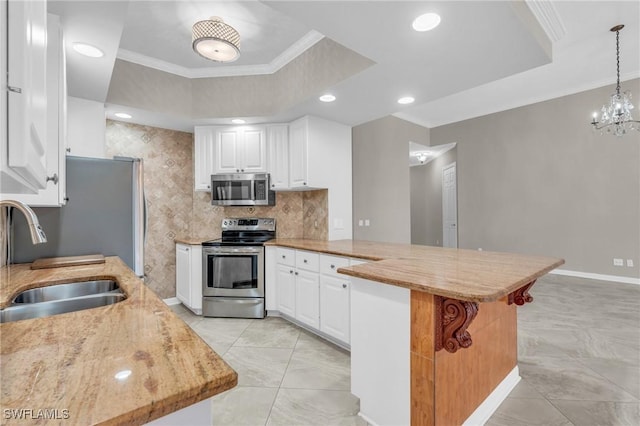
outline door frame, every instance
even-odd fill
[[[455,225],[455,244],[452,248],[457,248],[459,244],[458,243],[458,227],[457,196],[457,162],[455,161],[447,165],[443,166],[442,171],[442,214],[443,236],[443,247],[449,247],[445,245],[446,223],[446,219],[447,215],[445,209],[447,204],[445,201],[445,185],[444,180],[445,172],[449,169],[454,168],[454,183],[455,195],[454,193],[455,207],[453,212],[455,219],[454,223]]]

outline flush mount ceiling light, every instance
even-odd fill
[[[417,152],[413,154],[416,158],[421,164],[425,162],[428,157],[432,156],[432,153],[428,151],[423,151],[425,152]]]
[[[132,118],[132,115],[126,113],[120,112],[116,113],[115,112],[114,116],[119,118],[128,119]]]
[[[441,18],[438,14],[434,13],[426,13],[415,18],[412,24],[413,29],[420,32],[429,31],[437,27],[441,23]]]
[[[201,56],[207,59],[219,62],[232,62],[238,59],[240,53],[239,49],[240,37],[239,33],[232,27],[227,24],[219,17],[214,16],[207,20],[203,20],[195,23],[192,28],[192,44],[193,50]]]
[[[612,94],[608,103],[602,106],[600,121],[598,121],[598,112],[594,113],[591,123],[594,130],[599,130],[601,134],[611,134],[620,137],[627,133],[628,130],[636,130],[640,131],[640,121],[633,119],[631,111],[634,107],[631,101],[631,91],[626,91],[621,94],[620,81],[620,62],[619,33],[624,27],[624,25],[617,25],[609,30],[616,33],[616,49],[617,79],[616,92]]]
[[[234,124],[244,124],[247,122],[243,119],[233,119],[230,121]]]
[[[98,48],[92,45],[84,43],[79,42],[75,42],[71,45],[76,52],[88,57],[95,58],[99,58],[104,56],[104,52]]]
[[[413,103],[416,100],[412,97],[408,96],[404,97],[399,98],[397,102],[404,105]]]
[[[320,102],[321,101],[327,103],[332,102],[336,100],[336,98],[334,95],[330,94],[325,94],[319,97]]]

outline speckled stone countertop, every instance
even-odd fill
[[[314,251],[334,255],[366,259],[374,262],[337,269],[339,273],[461,300],[480,302],[496,301],[563,264],[563,259],[547,257],[415,245],[351,240],[324,241],[300,239],[275,239],[265,244]]]
[[[214,240],[214,239],[219,238],[221,237],[211,237],[213,236],[208,237],[181,236],[174,238],[174,240],[175,244],[176,243],[192,245],[199,245],[206,241]]]
[[[18,293],[26,289],[81,279],[116,279],[127,296],[126,300],[108,306],[46,317],[0,324],[1,405],[4,424],[35,424],[34,420],[6,419],[7,409],[46,409],[67,410],[68,420],[50,420],[51,424],[80,425],[101,424],[108,425],[143,424],[232,388],[237,384],[237,373],[136,277],[118,257],[107,257],[106,264],[31,270],[29,264],[11,265],[0,268],[0,303],[4,306]],[[118,379],[116,373],[130,371],[126,378]],[[42,419],[36,424],[46,424]]]

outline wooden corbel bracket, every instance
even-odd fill
[[[472,343],[471,337],[467,329],[477,314],[478,310],[478,303],[445,298],[436,295],[435,299],[436,305],[436,333],[435,350],[438,351],[444,348],[447,352],[454,353],[460,348],[468,348]]]
[[[530,303],[533,301],[533,297],[528,293],[529,289],[536,283],[536,279],[528,284],[516,290],[508,295],[508,304],[510,305],[514,303],[520,307],[526,303]]]

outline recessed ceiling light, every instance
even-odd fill
[[[85,56],[95,58],[104,57],[104,52],[98,48],[92,45],[84,43],[76,42],[73,45],[73,49],[77,52]]]
[[[412,24],[413,29],[420,32],[429,31],[437,27],[441,23],[441,18],[438,14],[434,13],[426,13],[415,18]]]
[[[416,100],[412,97],[409,96],[405,97],[399,98],[397,102],[400,104],[410,104],[414,102]]]
[[[243,119],[233,119],[230,121],[234,124],[244,124],[247,122]]]
[[[128,119],[132,118],[133,117],[129,114],[121,112],[118,112],[113,115],[119,118]]]
[[[330,94],[325,94],[319,97],[319,99],[320,101],[325,102],[332,102],[336,100],[336,98],[334,95]]]

